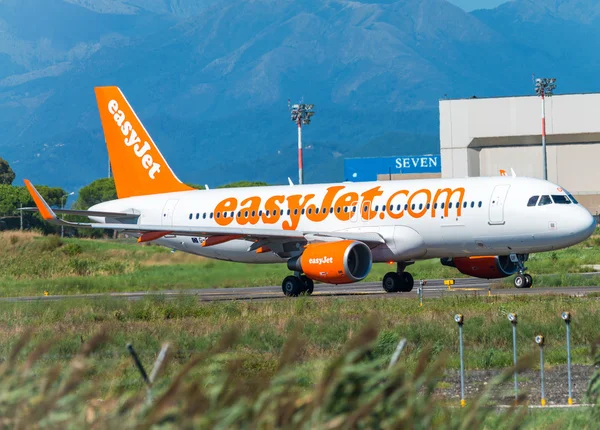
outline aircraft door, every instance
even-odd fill
[[[172,226],[173,224],[173,216],[175,208],[178,202],[177,198],[172,200],[168,200],[163,209],[163,213],[161,219],[161,224],[164,226]]]
[[[504,218],[504,208],[506,197],[510,187],[510,185],[497,185],[494,189],[490,199],[489,210],[489,225],[502,225],[505,223]]]

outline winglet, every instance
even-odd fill
[[[50,207],[29,180],[25,179],[24,182],[38,209],[44,220],[49,221],[56,221],[57,217]]]

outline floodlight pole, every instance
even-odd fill
[[[302,121],[300,116],[299,116],[297,121],[298,131],[298,167],[299,183],[301,186],[304,182],[303,173],[303,162],[302,139]]]
[[[302,134],[302,124],[306,125],[310,124],[311,118],[314,114],[313,107],[315,106],[311,104],[298,104],[290,105],[290,101],[288,99],[288,107],[290,110],[292,120],[297,124],[298,130],[298,168],[299,184],[304,184],[303,169],[303,157]]]
[[[542,137],[543,159],[543,179],[547,181],[547,159],[546,138],[546,134],[545,111],[545,96],[543,88],[541,95],[542,105]]]
[[[557,79],[553,78],[538,78],[535,81],[536,96],[537,95],[541,97],[542,105],[542,115],[541,122],[542,140],[543,162],[543,179],[546,180],[548,179],[547,172],[547,161],[546,138],[546,127],[545,104],[545,97],[553,95],[553,91],[556,87],[555,83]]]

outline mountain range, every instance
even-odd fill
[[[466,12],[444,0],[355,1],[337,0],[0,0],[0,156],[8,160],[20,179],[27,177],[36,182],[74,190],[107,173],[107,157],[93,90],[93,86],[118,85],[182,181],[214,186],[236,180],[256,180],[285,184],[288,176],[296,178],[296,129],[289,116],[288,101],[315,103],[314,121],[304,129],[306,182],[342,180],[344,157],[423,154],[439,152],[438,100],[442,98],[479,97],[533,94],[532,75],[558,77],[558,93],[600,91],[600,84],[595,76],[600,65],[600,4],[593,0],[513,0],[494,9]]]

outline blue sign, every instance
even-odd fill
[[[370,158],[352,158],[344,160],[344,181],[370,181],[377,180],[377,175],[388,174],[408,174],[431,173],[441,173],[441,162],[440,155],[431,155]]]

